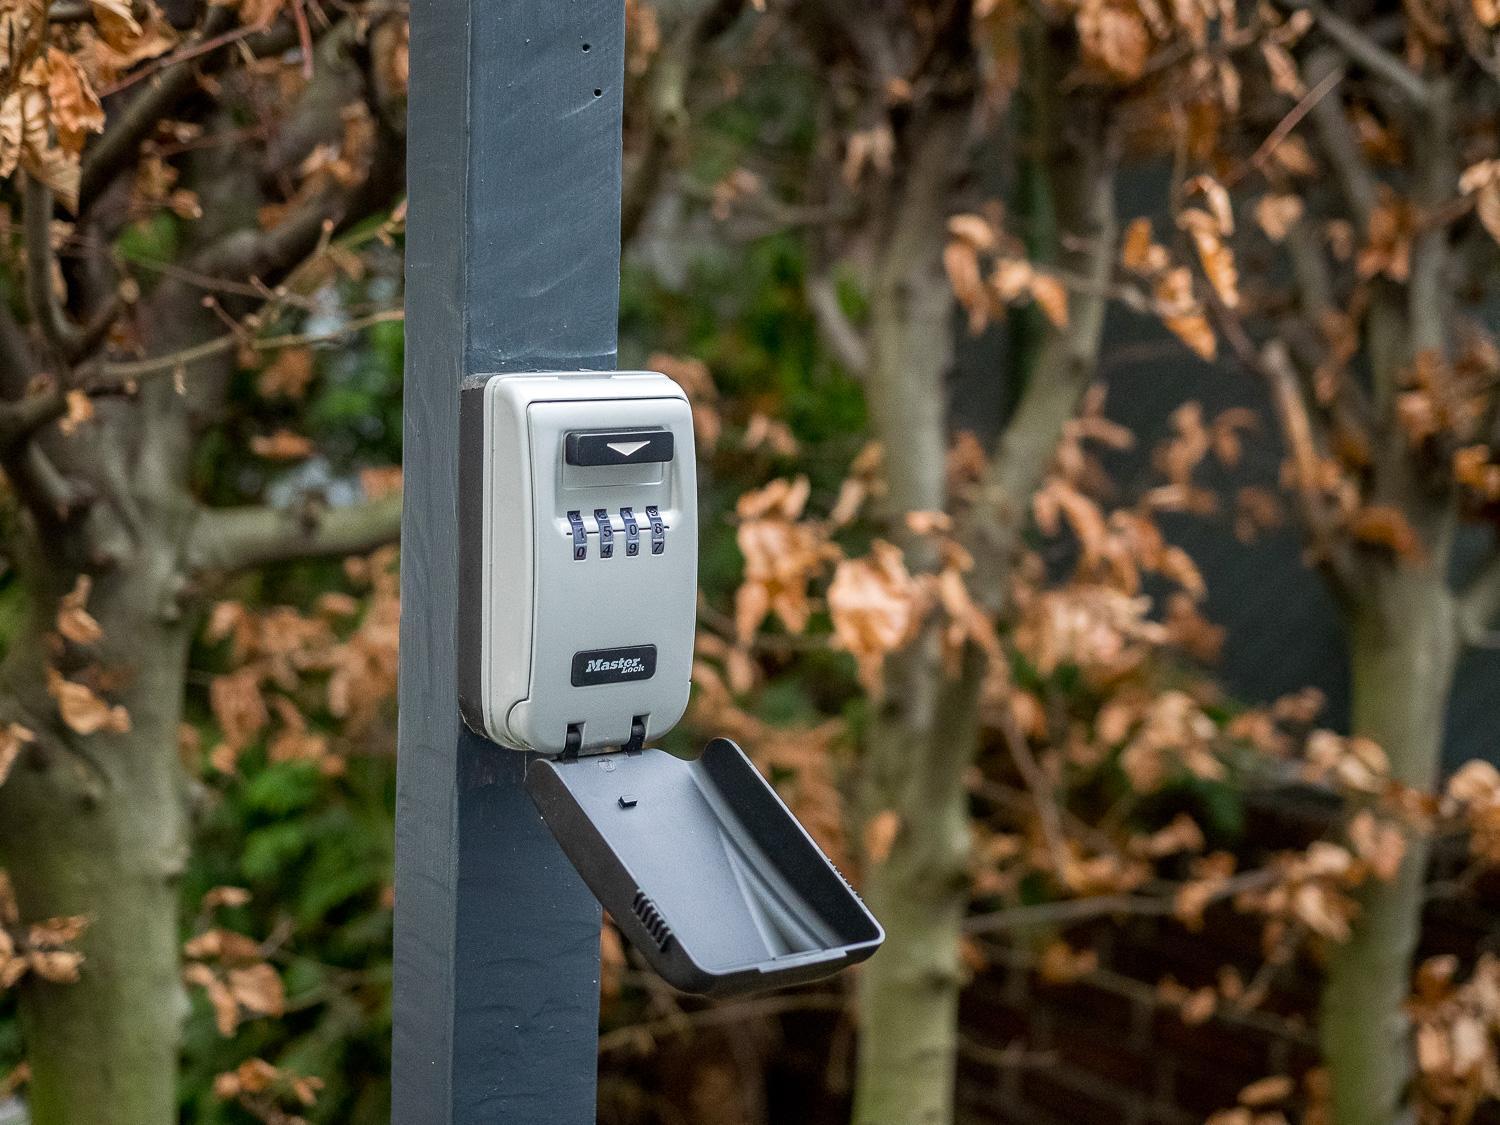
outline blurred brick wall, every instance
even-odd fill
[[[1199,1125],[1215,1111],[1235,1106],[1239,1090],[1257,1079],[1285,1073],[1299,1079],[1319,1061],[1311,1018],[1316,1006],[1317,977],[1312,965],[1295,966],[1283,973],[1263,1005],[1250,1011],[1222,1011],[1194,1026],[1158,994],[1157,982],[1168,975],[1191,987],[1212,983],[1222,963],[1234,964],[1248,980],[1258,958],[1259,926],[1228,911],[1211,912],[1205,932],[1191,935],[1172,923],[1145,918],[1072,932],[1070,942],[1099,949],[1101,968],[1069,984],[1050,983],[1035,973],[1032,956],[1016,947],[987,947],[988,965],[964,992],[958,1120],[961,1125]],[[1500,950],[1500,890],[1481,886],[1477,899],[1435,901],[1427,910],[1422,956],[1453,951],[1467,962],[1479,950]],[[1500,1125],[1500,1113],[1490,1109],[1475,1118],[1476,1125]]]

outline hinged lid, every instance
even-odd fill
[[[748,992],[814,980],[869,957],[885,937],[877,921],[734,742],[716,738],[696,761],[684,761],[657,749],[535,762],[528,773],[526,787],[566,854],[624,934],[665,980],[684,991],[718,995]]]

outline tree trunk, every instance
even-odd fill
[[[872,864],[865,876],[866,900],[887,929],[886,947],[864,968],[860,986],[861,1040],[854,1115],[856,1125],[935,1125],[953,1120],[962,926],[968,903],[969,822],[965,777],[979,746],[979,701],[985,658],[971,647],[956,678],[945,673],[935,628],[889,662],[887,692],[870,726],[860,806],[865,817],[894,811],[901,826],[885,863]],[[1101,290],[1114,256],[1113,146],[1104,135],[1098,106],[1089,105],[1069,134],[1070,173],[1053,185],[1048,218],[1082,245],[1064,257],[1077,274],[1100,281],[1099,292],[1074,296],[1068,328],[1046,331],[1011,424],[1000,440],[961,534],[976,558],[971,581],[981,605],[1003,613],[1008,574],[1030,498],[1095,371],[1105,304]],[[884,443],[892,512],[945,507],[946,373],[952,310],[946,278],[935,277],[945,237],[939,177],[957,143],[932,129],[930,149],[913,155],[913,174],[899,208],[903,223],[884,260],[900,269],[883,272],[872,301],[871,406],[876,436]],[[942,297],[941,305],[915,299],[921,284]],[[924,565],[920,549],[908,544],[908,558]]]
[[[1320,1024],[1321,1046],[1332,1077],[1335,1120],[1341,1125],[1387,1125],[1410,1120],[1409,1087],[1412,1075],[1412,1044],[1403,1006],[1409,993],[1413,958],[1419,934],[1428,851],[1425,838],[1408,839],[1408,851],[1394,883],[1373,882],[1360,896],[1361,912],[1350,941],[1331,950],[1323,991]],[[1352,731],[1377,741],[1387,753],[1395,779],[1430,792],[1439,769],[1445,714],[1458,648],[1454,597],[1444,581],[1444,567],[1434,562],[1420,569],[1396,565],[1380,569],[1351,611]]]
[[[966,904],[967,822],[962,777],[977,744],[973,683],[945,683],[936,631],[930,627],[919,640],[889,661],[886,694],[871,721],[859,804],[865,817],[890,811],[900,818],[900,833],[886,861],[870,865],[864,881],[869,905],[888,931],[884,949],[862,970],[860,1045],[854,1119],[862,1125],[918,1125],[951,1121],[956,1014],[959,989],[958,938]],[[889,221],[872,293],[869,398],[874,435],[884,446],[891,537],[901,544],[914,571],[930,565],[930,546],[907,533],[901,520],[909,510],[940,510],[946,505],[946,375],[951,355],[953,298],[941,268],[950,184],[963,141],[966,115],[950,112],[929,123],[906,168],[905,181],[887,202]]]
[[[890,691],[896,696],[873,723],[868,742],[869,772],[865,802],[894,810],[901,818],[900,834],[886,861],[871,868],[864,879],[867,903],[888,931],[884,949],[863,968],[860,983],[860,1053],[854,1121],[859,1125],[943,1125],[952,1121],[958,1002],[963,976],[959,958],[959,940],[968,902],[969,825],[963,775],[973,759],[978,736],[977,702],[982,656],[971,650],[960,678],[943,679],[929,640],[923,651],[910,651],[893,661]],[[934,689],[916,722],[909,693]]]
[[[88,606],[105,631],[96,653],[99,667],[129,678],[110,696],[129,710],[132,728],[125,734],[75,735],[60,724],[56,704],[44,690],[57,592],[50,581],[29,583],[33,607],[27,624],[12,640],[0,673],[0,701],[5,717],[26,723],[39,737],[0,789],[0,857],[7,863],[23,921],[82,914],[90,923],[78,946],[84,957],[76,983],[49,983],[28,975],[19,987],[22,1028],[32,1074],[29,1090],[32,1125],[169,1125],[177,1120],[176,1074],[186,1002],[180,978],[179,880],[188,852],[184,782],[177,747],[189,629],[157,596],[169,588],[169,553],[141,550],[138,565],[123,568],[97,584]]]

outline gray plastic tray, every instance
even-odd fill
[[[745,993],[815,980],[871,956],[885,938],[880,925],[736,744],[715,738],[696,761],[684,761],[657,749],[534,762],[527,775],[528,791],[568,857],[621,930],[661,976],[682,991],[711,995]]]

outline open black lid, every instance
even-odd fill
[[[657,749],[534,762],[527,775],[526,788],[566,854],[624,934],[664,979],[683,991],[714,995],[745,993],[814,980],[869,957],[885,937],[878,922],[735,743],[716,738],[696,761],[684,761]]]

